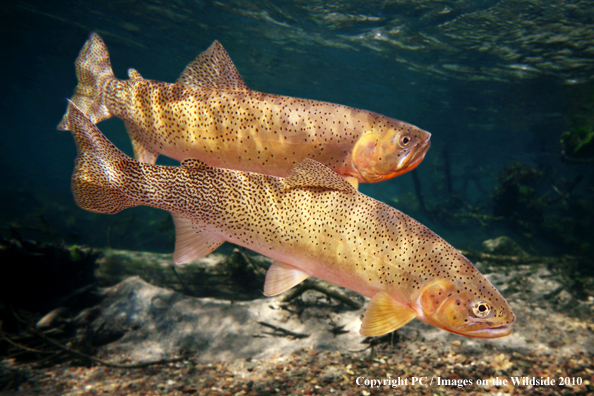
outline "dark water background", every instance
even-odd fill
[[[167,213],[145,208],[130,209],[114,216],[90,214],[75,206],[70,191],[70,177],[76,152],[70,133],[55,130],[76,84],[73,62],[91,30],[99,33],[107,44],[116,76],[125,79],[127,68],[136,68],[145,78],[174,82],[187,64],[216,39],[224,45],[248,87],[259,91],[333,102],[369,110],[409,122],[432,132],[432,147],[417,171],[421,198],[410,173],[380,184],[362,186],[360,191],[393,205],[431,228],[459,249],[480,249],[482,240],[508,234],[533,254],[592,254],[594,208],[593,162],[572,163],[561,159],[560,135],[578,125],[594,125],[594,2],[588,1],[234,1],[78,1],[12,2],[2,7],[0,24],[2,96],[0,146],[0,236],[150,251],[171,252],[173,248],[173,233]],[[535,217],[522,218],[531,205],[519,206],[494,220],[494,193],[500,172],[516,162],[542,173],[525,187],[534,190],[532,196],[544,203]],[[102,121],[99,128],[120,148],[130,154],[131,147],[121,119]],[[419,204],[423,198],[427,211]]]

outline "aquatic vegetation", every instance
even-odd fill
[[[593,191],[587,176],[579,174],[571,179],[551,172],[546,172],[534,166],[515,161],[500,171],[496,178],[496,183],[490,196],[481,195],[475,204],[471,204],[466,196],[460,192],[460,184],[450,183],[449,166],[439,167],[441,174],[434,176],[439,182],[424,186],[431,194],[423,191],[423,181],[412,172],[417,202],[412,201],[413,197],[410,191],[389,202],[396,207],[427,215],[428,219],[451,229],[479,225],[487,239],[495,231],[512,236],[526,249],[537,257],[543,255],[571,253],[576,256],[586,257],[594,255],[593,238],[594,207],[587,194]]]
[[[578,162],[594,162],[594,130],[592,125],[579,125],[570,130],[563,133],[560,141],[562,149],[561,155],[567,160]]]
[[[501,171],[497,177],[497,185],[494,190],[492,198],[493,202],[493,215],[499,217],[503,217],[506,221],[521,225],[524,231],[529,233],[534,232],[533,224],[542,224],[544,212],[549,200],[543,198],[539,193],[538,188],[538,184],[544,174],[533,167],[516,162]]]
[[[10,221],[0,222],[0,236],[8,239],[41,241],[58,246],[67,244],[71,245],[80,244],[101,247],[111,247],[115,249],[125,248],[133,250],[142,250],[147,249],[158,252],[165,252],[170,250],[174,240],[173,224],[170,215],[151,208],[138,208],[124,216],[117,218],[108,218],[80,210],[73,204],[71,195],[39,190],[32,190],[27,193],[14,189],[10,186],[5,186],[3,192],[15,196],[25,196],[22,206],[22,210],[15,210],[7,211]],[[88,226],[95,223],[94,227]]]
[[[496,238],[484,241],[483,244],[483,250],[488,253],[499,255],[514,256],[528,256],[528,254],[512,239],[506,236],[501,236]]]
[[[3,273],[0,277],[0,301],[15,307],[28,309],[34,311],[47,309],[77,290],[94,284],[95,261],[98,255],[96,251],[87,247],[69,246],[34,241],[0,238],[0,261],[3,265]],[[43,295],[43,299],[39,299],[38,295]]]
[[[589,255],[592,251],[589,241],[592,236],[591,225],[594,220],[594,211],[589,200],[585,200],[579,195],[574,194],[576,187],[585,179],[581,175],[572,180],[559,180],[553,181],[542,172],[533,167],[516,162],[501,171],[497,178],[498,183],[494,190],[493,197],[493,215],[502,216],[505,222],[511,230],[518,231],[529,241],[535,236],[550,243],[558,249],[566,251],[572,251],[579,255]]]

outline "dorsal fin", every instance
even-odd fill
[[[334,190],[338,190],[353,193],[357,190],[340,175],[321,163],[312,159],[305,158],[302,162],[291,170],[289,174],[284,180],[283,191],[298,187],[320,187]]]
[[[132,68],[129,68],[128,71],[128,75],[131,80],[134,80],[143,79],[143,78],[140,73],[136,70]]]
[[[215,40],[207,50],[203,52],[193,61],[189,63],[176,82],[178,84],[190,85],[196,88],[205,89],[244,90],[249,90],[242,79],[229,56],[221,44]]]
[[[180,165],[186,167],[200,169],[212,169],[212,167],[204,162],[194,158],[189,158],[182,161],[181,161]]]

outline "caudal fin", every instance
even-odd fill
[[[103,91],[107,81],[115,78],[111,65],[108,51],[103,41],[98,34],[93,32],[81,50],[78,57],[75,62],[76,73],[78,82],[71,100],[94,124],[111,117],[111,115],[104,102],[104,93]],[[71,126],[69,122],[68,113],[66,113],[57,128],[61,130],[70,130]]]
[[[127,197],[122,191],[126,182],[124,170],[128,166],[134,167],[135,161],[128,157],[107,140],[100,131],[73,102],[69,101],[68,109],[65,116],[72,132],[77,148],[78,155],[75,161],[75,168],[73,173],[71,186],[76,203],[82,208],[93,212],[114,214],[128,207],[138,206],[135,202]]]

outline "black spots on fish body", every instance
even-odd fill
[[[144,133],[131,136],[146,146],[179,160],[189,157],[197,157],[219,166],[226,162],[233,168],[244,169],[241,165],[247,160],[246,168],[262,172],[266,170],[285,172],[280,169],[287,164],[298,164],[304,157],[314,158],[335,169],[345,166],[351,147],[364,131],[356,127],[357,122],[352,122],[345,113],[353,113],[353,109],[333,104],[264,94],[254,91],[229,91],[206,88],[198,90],[184,84],[170,84],[141,79],[134,79],[125,81],[115,80],[112,88],[105,91],[114,114],[136,126]],[[287,161],[279,162],[284,158],[283,141],[298,148]],[[268,152],[264,155],[251,157],[254,147],[264,147]],[[335,145],[330,150],[328,145]]]

